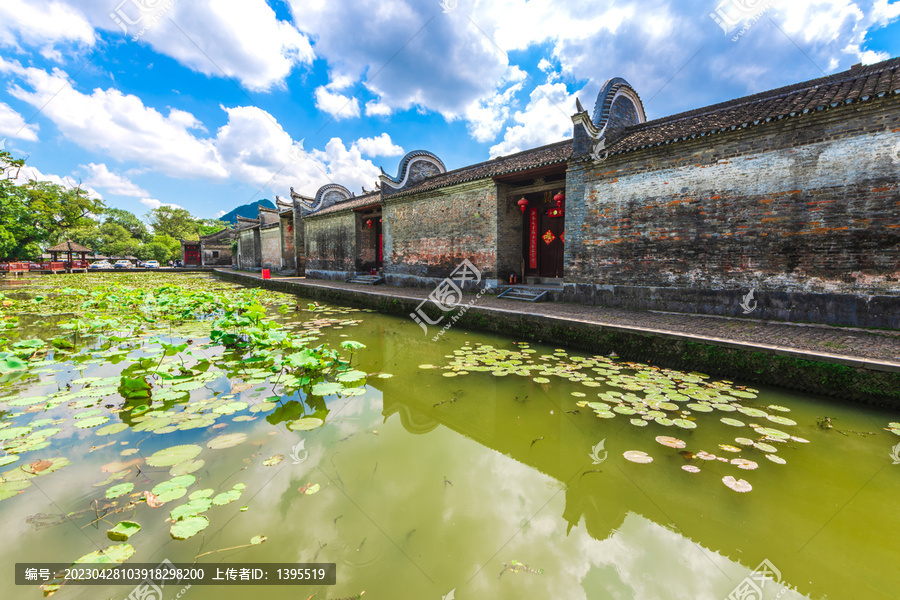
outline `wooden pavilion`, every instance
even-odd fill
[[[85,247],[70,240],[66,241],[50,248],[46,251],[52,255],[51,262],[58,262],[58,254],[65,254],[66,258],[66,270],[79,269],[86,269],[88,266],[87,255],[92,253],[93,251]],[[72,259],[74,254],[79,254],[80,258],[77,262]]]

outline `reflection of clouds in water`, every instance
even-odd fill
[[[566,524],[561,518],[566,492],[562,492],[542,508],[555,492],[546,488],[547,478],[528,467],[495,452],[482,453],[469,462],[471,480],[493,482],[483,488],[477,502],[483,508],[478,534],[470,539],[482,540],[472,554],[477,567],[466,566],[460,576],[468,578],[508,540],[513,538],[465,589],[474,597],[508,598],[516,594],[530,598],[565,598],[569,600],[625,599],[722,600],[758,565],[744,566],[705,548],[688,538],[635,513],[628,513],[619,527],[605,540],[595,540],[587,532],[583,520],[566,535]],[[801,600],[805,596],[770,582],[765,589],[765,600],[778,597],[782,600]],[[506,572],[498,578],[502,565],[514,559],[544,571],[542,575]]]

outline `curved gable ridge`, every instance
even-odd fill
[[[575,154],[579,156],[591,155],[596,159],[602,155],[604,150],[623,137],[627,127],[646,122],[646,117],[643,105],[638,92],[622,77],[616,77],[606,81],[597,97],[591,118],[578,101],[578,112],[573,118],[575,129]]]
[[[317,191],[311,211],[316,212],[342,202],[350,200],[353,196],[347,188],[341,185],[332,183],[323,186]]]
[[[446,172],[446,168],[443,162],[433,153],[423,150],[416,150],[408,153],[401,159],[397,177],[392,177],[386,174],[383,169],[380,178],[383,190],[388,193],[401,191],[426,179]]]

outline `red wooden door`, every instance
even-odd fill
[[[539,273],[540,277],[549,277],[558,278],[563,276],[564,232],[564,224],[563,209],[546,209],[541,211],[541,225],[539,229],[539,243],[540,253]]]

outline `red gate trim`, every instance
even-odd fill
[[[529,259],[530,269],[537,269],[538,267],[537,249],[538,241],[538,208],[532,208],[529,215]]]

